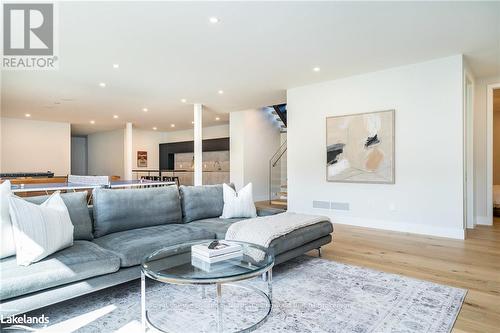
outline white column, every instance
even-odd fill
[[[203,108],[202,104],[194,104],[194,185],[198,186],[203,184],[202,177],[202,118],[202,114]]]
[[[132,122],[127,122],[126,125],[124,135],[124,172],[123,174],[124,180],[132,180],[133,151],[132,142],[133,133],[132,126]]]

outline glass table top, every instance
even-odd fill
[[[274,254],[272,249],[253,244],[241,242],[221,240],[220,242],[226,243],[232,245],[239,245],[241,249],[238,254],[232,255],[228,255],[228,259],[210,263],[206,260],[200,259],[200,256],[192,252],[192,246],[200,244],[209,244],[214,241],[213,239],[190,242],[163,248],[154,252],[143,259],[141,263],[141,268],[144,274],[150,278],[160,281],[165,282],[181,284],[205,284],[236,281],[245,279],[260,275],[269,270],[274,265]]]

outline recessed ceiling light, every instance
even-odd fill
[[[215,120],[218,121],[220,120],[220,117],[216,117]]]
[[[96,121],[92,120],[91,119],[90,124],[95,124],[95,122]]]
[[[175,124],[173,124],[169,125],[173,128],[175,127]]]
[[[106,88],[106,83],[102,82],[101,83],[100,81],[99,86],[104,88],[105,86]]]
[[[25,117],[29,117],[27,118],[31,117],[31,114],[25,114]]]
[[[116,63],[112,65],[114,69],[118,69],[119,68],[119,64]]]
[[[120,117],[117,115],[113,115],[114,120],[115,119],[118,119]]]
[[[193,121],[190,123],[194,125],[194,121]]]
[[[181,99],[182,104],[183,103],[186,103],[187,101],[187,100],[183,98],[184,99]]]
[[[148,112],[148,108],[143,108],[142,111],[144,112]]]
[[[218,93],[218,94],[222,94],[220,95],[224,94],[224,91],[223,90],[219,90]]]
[[[313,70],[315,72],[319,72],[320,71],[320,67],[314,67]]]
[[[209,20],[210,23],[214,24],[219,23],[220,20],[216,17],[210,17]]]
[[[152,127],[152,129],[156,131],[157,129],[157,127]]]

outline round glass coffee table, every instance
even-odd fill
[[[238,328],[237,332],[250,332],[261,326],[270,315],[272,307],[272,270],[274,263],[274,255],[272,250],[258,245],[248,243],[231,241],[221,241],[225,243],[240,245],[241,249],[241,255],[209,264],[200,260],[192,252],[192,245],[209,244],[214,240],[202,240],[168,247],[158,250],[144,258],[141,263],[141,308],[142,324],[144,331],[150,328],[166,333],[166,328],[161,328],[152,321],[146,309],[146,277],[164,283],[180,285],[201,285],[203,299],[205,295],[205,286],[215,286],[216,308],[216,322],[217,332],[223,332],[224,328],[223,317],[222,286],[228,286],[245,289],[246,291],[263,298],[268,307],[265,315],[246,327]],[[235,283],[237,282],[254,278],[262,275],[263,280],[267,282],[267,293],[257,287]]]

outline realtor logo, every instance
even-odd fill
[[[58,59],[55,53],[56,40],[55,39],[55,15],[54,4],[50,3],[5,3],[3,6],[3,50],[2,69],[21,70],[56,69]]]

